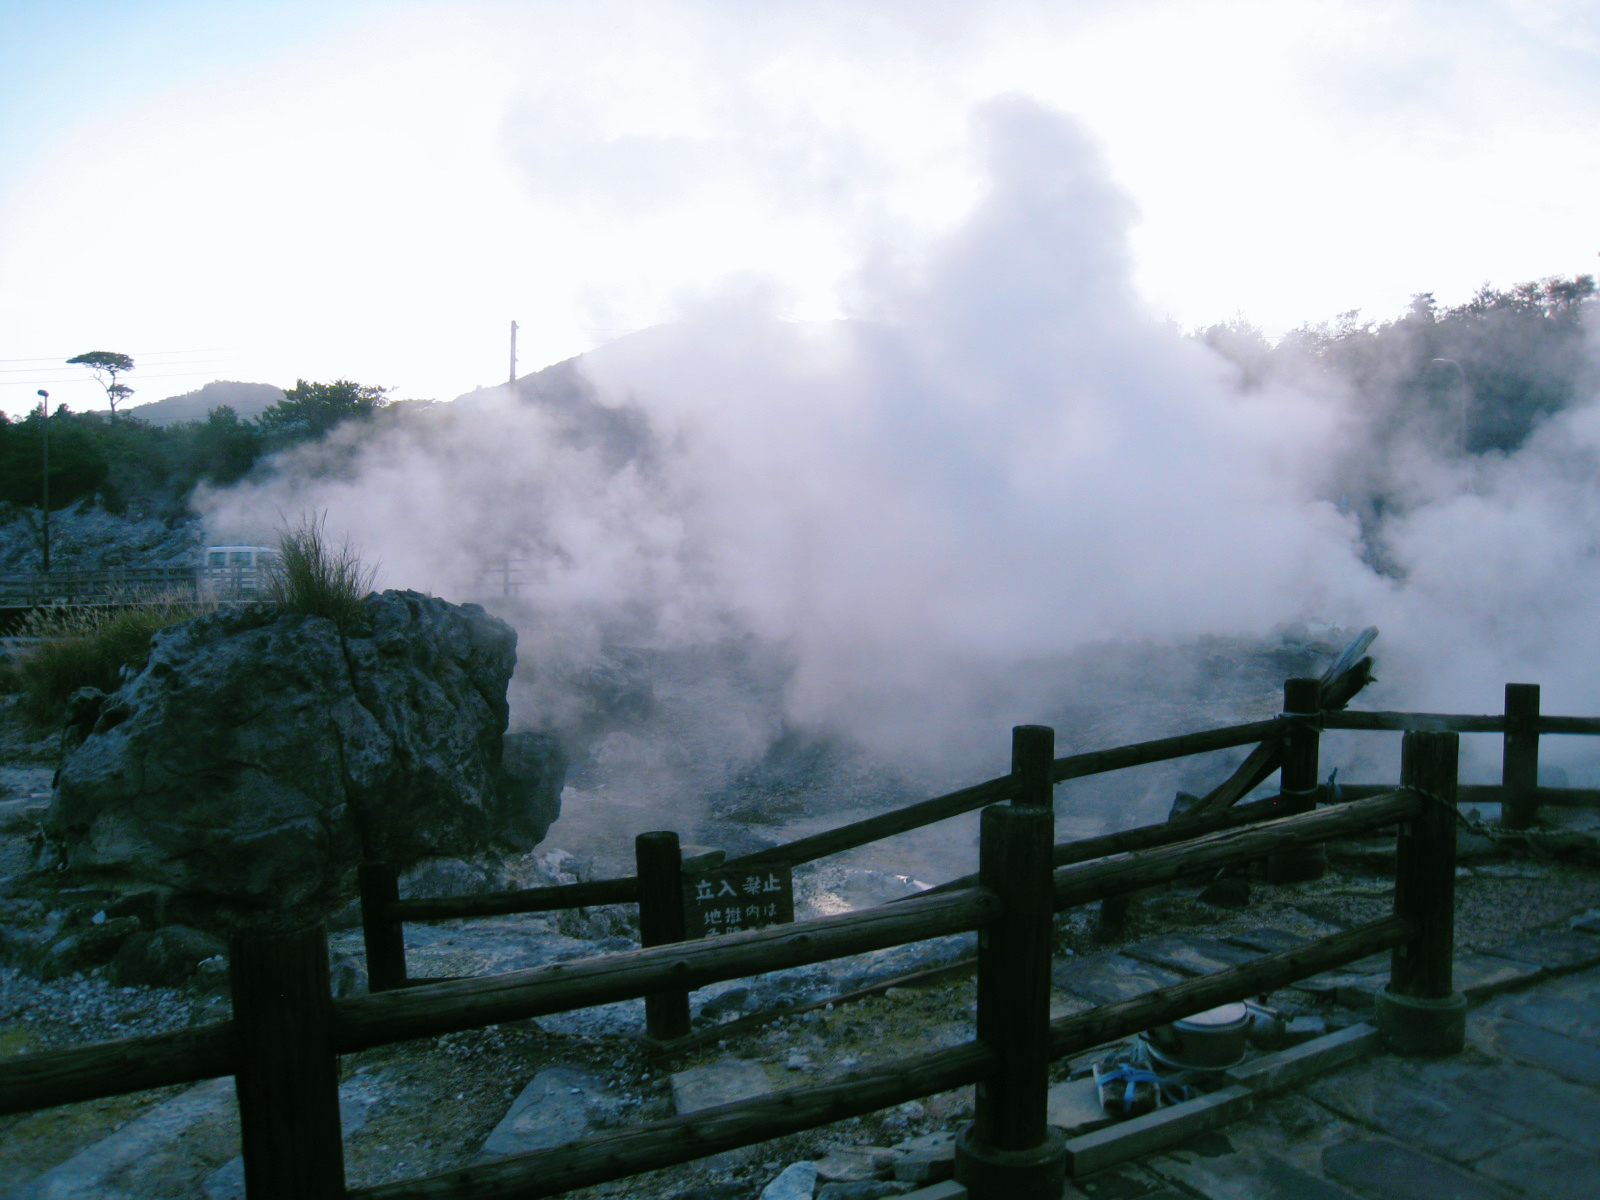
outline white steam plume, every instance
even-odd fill
[[[1000,764],[1010,724],[1034,720],[1056,681],[1032,677],[1024,668],[1096,642],[1261,634],[1288,620],[1381,625],[1390,689],[1403,678],[1440,707],[1492,711],[1508,678],[1555,682],[1547,709],[1595,710],[1591,638],[1581,687],[1558,645],[1584,634],[1596,574],[1595,413],[1575,413],[1559,438],[1538,440],[1478,490],[1417,509],[1393,542],[1408,582],[1382,579],[1360,563],[1355,522],[1325,501],[1346,418],[1328,398],[1280,386],[1239,395],[1220,359],[1143,312],[1132,290],[1125,246],[1130,207],[1075,124],[1026,100],[1006,97],[981,109],[974,123],[991,184],[965,225],[931,246],[886,245],[859,274],[856,322],[806,326],[779,320],[777,299],[754,287],[702,301],[677,322],[585,355],[579,370],[623,425],[648,426],[644,452],[624,460],[601,439],[573,445],[556,410],[491,393],[379,429],[344,429],[329,446],[284,455],[276,477],[204,498],[217,537],[259,536],[283,514],[318,508],[383,568],[384,585],[434,590],[453,600],[479,563],[508,549],[533,557],[537,575],[513,610],[529,679],[514,699],[516,724],[580,722],[583,699],[543,681],[557,662],[567,677],[612,638],[668,650],[751,633],[786,664],[781,711],[739,711],[731,692],[712,701],[722,723],[695,736],[724,745],[729,764],[755,756],[784,724],[847,735],[892,762],[960,762],[967,777]],[[1560,479],[1538,464],[1552,454],[1570,466]]]

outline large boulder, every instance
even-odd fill
[[[146,668],[101,703],[91,725],[61,766],[46,826],[73,870],[163,885],[185,894],[244,906],[291,907],[327,899],[343,889],[361,859],[385,859],[402,865],[424,857],[532,847],[542,836],[558,804],[565,764],[551,740],[517,736],[510,775],[502,767],[508,712],[505,692],[515,663],[516,632],[475,605],[458,606],[413,592],[388,591],[365,599],[366,628],[342,636],[331,621],[257,605],[226,609],[173,626],[156,635]]]

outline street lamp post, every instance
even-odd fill
[[[49,469],[48,442],[48,428],[49,412],[48,408],[49,392],[40,388],[37,393],[42,399],[41,439],[43,458],[42,489],[42,571],[47,574],[50,570],[49,505],[48,473]]]

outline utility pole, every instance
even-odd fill
[[[513,393],[515,392],[516,378],[516,338],[518,327],[517,321],[513,320],[510,324],[510,366],[508,384]]]
[[[48,474],[49,468],[48,446],[49,392],[40,388],[36,394],[42,397],[41,408],[41,438],[43,457],[42,492],[42,572],[46,573],[50,572],[49,503]]]

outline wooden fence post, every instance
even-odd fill
[[[1540,685],[1508,682],[1504,690],[1504,710],[1508,725],[1503,740],[1502,786],[1505,790],[1501,813],[1501,825],[1511,829],[1528,829],[1535,823],[1537,803],[1533,795],[1538,779],[1539,735],[1532,727],[1532,721],[1540,715]]]
[[[974,1122],[957,1141],[955,1175],[973,1200],[1058,1200],[1065,1182],[1065,1141],[1047,1122],[1049,1046],[1049,1000],[1054,889],[1052,879],[1053,811],[1037,804],[992,805],[981,812],[980,884],[1000,894],[1003,912],[998,922],[979,934],[976,1037],[1000,1054],[999,1073],[977,1084]]]
[[[338,1067],[331,1040],[331,999],[326,931],[320,923],[285,933],[246,933],[233,936],[230,946],[230,973],[238,1051],[236,1080],[247,1196],[252,1200],[332,1200],[345,1194],[338,1092]]]
[[[398,873],[391,863],[380,861],[362,862],[357,870],[369,990],[374,993],[402,987],[406,980],[406,964],[402,924],[391,916],[391,905],[398,901]]]
[[[1011,773],[1022,781],[1012,800],[1013,805],[1029,805],[1053,808],[1053,783],[1051,777],[1055,749],[1053,727],[1038,725],[1013,726],[1012,736]]]
[[[640,941],[645,948],[685,941],[686,921],[683,907],[680,846],[678,835],[670,830],[641,833],[636,838],[636,867],[639,886]],[[680,989],[646,995],[646,1035],[660,1042],[688,1035],[690,1031],[689,1000],[687,991]]]
[[[1290,679],[1285,682],[1283,708],[1286,723],[1280,772],[1280,802],[1285,816],[1314,810],[1318,779],[1320,698],[1321,686],[1317,679]],[[1318,844],[1293,849],[1269,857],[1266,866],[1267,880],[1273,883],[1291,883],[1320,879],[1327,871],[1327,848]]]
[[[1421,792],[1429,801],[1415,819],[1401,824],[1397,833],[1394,913],[1416,926],[1418,936],[1392,950],[1390,984],[1378,997],[1377,1022],[1387,1044],[1399,1054],[1436,1055],[1459,1053],[1465,1042],[1465,997],[1453,990],[1454,898],[1456,847],[1456,790],[1459,734],[1452,732],[1407,732],[1402,743],[1401,786]]]

